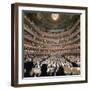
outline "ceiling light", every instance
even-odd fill
[[[52,12],[51,17],[54,21],[57,21],[59,18],[59,14],[57,13],[53,13]]]

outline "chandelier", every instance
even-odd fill
[[[52,12],[51,17],[54,21],[57,21],[59,18],[59,14],[57,13],[53,13]]]

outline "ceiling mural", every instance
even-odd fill
[[[45,28],[43,30],[51,32],[56,32],[65,31],[66,28],[71,25],[75,23],[77,20],[78,19],[80,18],[80,15],[78,14],[62,13],[58,13],[46,12],[31,12],[27,13],[27,16],[31,18],[29,19],[35,23],[35,24],[41,28]]]

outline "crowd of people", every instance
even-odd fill
[[[31,24],[30,28],[29,25],[25,24],[24,25],[25,33],[28,32],[28,36],[26,33],[25,38],[27,36],[33,40],[33,41],[49,44],[47,43],[51,44],[49,43],[54,44],[52,43],[57,44],[63,43],[67,44],[68,41],[72,39],[74,40],[74,37],[77,38],[79,38],[74,36],[78,36],[79,36],[79,37],[80,39],[80,35],[79,35],[80,31],[79,29],[81,28],[77,28],[80,26],[76,27],[76,25],[74,29],[76,30],[72,33],[70,33],[68,34],[65,30],[66,35],[64,36],[62,35],[63,33],[64,32],[60,33],[59,32],[60,35],[58,35],[58,32],[54,37],[54,34],[56,33],[45,32],[44,33],[42,29],[41,31],[39,27],[38,28],[39,30],[37,30],[37,28],[35,24],[33,27],[34,22],[33,24]],[[48,35],[50,35],[51,33],[52,37],[48,37]],[[69,30],[68,30],[69,32],[71,31]],[[78,24],[79,24],[79,23],[78,22]],[[36,27],[36,30],[35,28]],[[46,33],[47,33],[47,34],[46,35]]]
[[[45,28],[37,26],[34,22],[27,18],[27,16],[25,16],[24,19],[24,52],[24,77],[33,77],[50,76],[56,76],[73,75],[79,75],[80,73],[80,55],[79,57],[80,51],[80,20],[77,20],[76,23],[73,24],[66,28],[65,28],[64,32],[57,32],[59,33],[53,32],[47,32],[44,30]]]
[[[24,77],[33,77],[48,76],[58,76],[69,75],[73,75],[73,74],[75,75],[80,74],[78,70],[79,67],[80,69],[80,57],[76,56],[64,56],[64,55],[57,57],[59,56],[47,56],[43,57],[43,56],[30,57],[27,55],[24,59]],[[72,69],[75,67],[77,71],[75,73]],[[69,70],[65,70],[65,68],[67,69]],[[78,66],[73,65],[75,64]],[[71,60],[72,58],[72,62]]]

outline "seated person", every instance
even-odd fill
[[[41,75],[39,76],[47,76],[47,64],[43,64],[41,68]]]
[[[56,73],[56,76],[61,76],[65,75],[64,70],[65,69],[61,66],[60,66]]]

